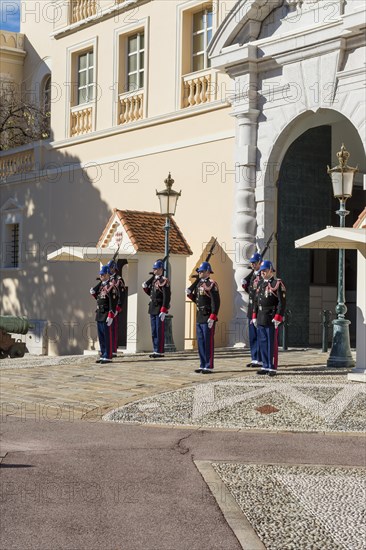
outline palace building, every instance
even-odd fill
[[[218,238],[211,264],[223,299],[216,335],[216,346],[242,346],[247,340],[247,298],[239,282],[248,272],[248,258],[273,236],[266,258],[271,259],[287,288],[289,346],[320,345],[322,310],[334,310],[337,299],[337,250],[295,249],[295,240],[339,222],[327,167],[337,164],[336,154],[343,142],[351,153],[350,164],[358,167],[351,198],[347,202],[347,225],[351,227],[365,207],[365,8],[363,0],[242,0],[238,1],[80,0],[39,2],[30,0],[22,1],[21,33],[0,32],[1,80],[16,83],[23,97],[50,110],[50,137],[0,152],[1,314],[25,315],[43,325],[48,354],[80,353],[94,347],[94,305],[88,292],[99,270],[99,261],[107,261],[119,243],[129,295],[121,343],[136,352],[148,349],[144,325],[149,323],[140,282],[148,277],[149,261],[165,255],[151,238],[143,237],[144,220],[156,227],[159,204],[157,195],[170,171],[176,191],[181,191],[173,224],[184,248],[172,250],[171,261],[173,331],[178,350],[194,346],[194,311],[184,301],[185,289],[196,266],[205,258],[211,242]],[[355,249],[346,251],[346,299],[351,327],[351,342],[355,343],[357,276]],[[133,211],[133,229],[128,225]],[[164,223],[161,227],[163,248]]]

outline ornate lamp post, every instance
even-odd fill
[[[350,346],[349,327],[350,321],[345,318],[347,310],[345,303],[345,249],[339,249],[338,274],[338,289],[337,304],[335,311],[338,318],[333,320],[333,333],[332,346],[327,363],[327,367],[335,367],[346,368],[354,366],[354,361],[351,353]],[[346,201],[352,194],[354,174],[359,170],[357,168],[348,167],[347,162],[350,154],[345,148],[344,144],[342,144],[341,151],[337,153],[339,165],[331,169],[329,166],[327,171],[332,180],[333,192],[334,196],[340,200],[340,208],[336,212],[340,218],[340,227],[345,227],[345,216],[349,214],[345,207]]]
[[[169,171],[168,177],[164,181],[166,188],[160,192],[156,191],[156,195],[158,196],[160,205],[160,211],[163,216],[165,216],[165,224],[164,228],[165,232],[165,271],[166,277],[170,278],[169,249],[170,216],[175,215],[178,199],[181,195],[181,190],[179,193],[171,189],[174,182]],[[171,351],[175,352],[176,350],[173,339],[172,324],[173,315],[167,315],[165,319],[165,347],[166,351]]]

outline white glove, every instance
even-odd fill
[[[188,296],[192,293],[190,289],[188,288],[187,287],[185,291],[187,296]]]
[[[113,322],[113,318],[111,317],[107,317],[106,322],[109,328],[111,326]]]
[[[257,319],[255,318],[256,319],[252,319],[252,321],[251,321],[255,328],[256,327],[257,329]]]
[[[96,292],[94,288],[91,288],[90,290],[90,294],[94,295]]]
[[[145,289],[146,289],[148,285],[145,283],[147,282],[143,282],[142,284],[142,288]]]
[[[164,322],[166,315],[166,313],[165,312],[161,312],[159,315],[159,318],[161,322]]]
[[[208,324],[208,328],[211,329],[213,326],[215,321],[213,320],[215,319],[208,319],[207,324]]]
[[[273,324],[274,323],[276,330],[278,327],[281,323],[280,321],[273,319],[272,320]]]

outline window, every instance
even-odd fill
[[[42,137],[50,137],[51,125],[51,77],[49,74],[45,79],[43,84],[41,100],[41,104],[42,110],[44,114],[43,120],[44,122],[42,126]]]
[[[118,83],[118,100],[113,115],[113,120],[117,119],[117,124],[133,123],[146,117],[147,112],[146,99],[146,93],[148,74],[148,58],[144,56],[148,46],[148,35],[147,20],[138,21],[141,26],[128,29],[128,32],[116,31],[116,41],[118,44],[118,61],[116,67],[116,76]]]
[[[213,12],[211,8],[193,14],[193,32],[192,37],[193,41],[192,48],[192,71],[194,72],[206,69],[206,68],[210,67],[210,61],[207,55],[207,47],[212,37],[213,25]]]
[[[133,91],[138,90],[144,87],[145,52],[144,45],[144,32],[140,32],[128,37],[127,58],[127,91]]]
[[[94,90],[95,86],[94,79],[94,58],[93,51],[88,51],[78,56],[77,65],[77,105],[88,103],[94,100]]]
[[[21,241],[24,205],[22,206],[13,198],[9,198],[6,202],[0,209],[0,231],[1,235],[0,252],[0,268],[8,268],[12,269],[20,267],[21,259]]]
[[[70,116],[66,124],[66,135],[71,137],[83,135],[94,131],[96,127],[96,80],[98,53],[97,47],[98,43],[97,36],[86,41],[74,45],[67,49],[67,74],[72,85],[67,90],[67,102],[70,107]]]
[[[44,82],[43,93],[43,109],[46,113],[50,113],[51,109],[51,76],[47,76]]]
[[[12,224],[5,224],[5,267],[14,268],[19,268],[19,223]]]
[[[181,92],[177,97],[177,108],[189,108],[215,101],[217,93],[217,71],[211,69],[211,65],[207,51],[217,23],[217,9],[213,10],[213,3],[205,4],[205,9],[202,9],[202,3],[199,5],[191,6],[187,9],[181,8],[182,29],[180,50],[179,54],[181,57],[181,75],[178,82]],[[216,2],[214,6],[219,6]]]

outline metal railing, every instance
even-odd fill
[[[328,352],[329,333],[329,329],[332,325],[331,321],[333,313],[329,310],[322,310],[320,313],[321,317],[322,331],[322,352]]]
[[[291,320],[292,313],[290,309],[286,309],[288,310],[285,310],[284,319],[282,325],[282,347],[283,351],[287,351],[288,349],[288,331]]]

